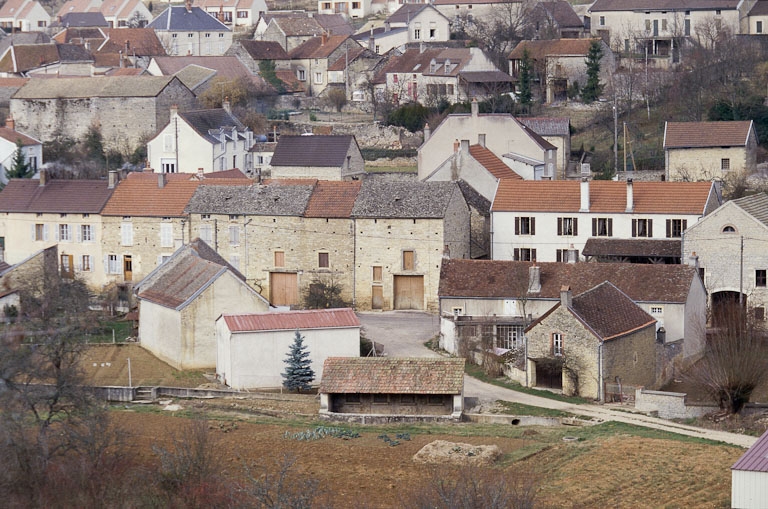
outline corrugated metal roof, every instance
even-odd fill
[[[768,431],[766,431],[731,468],[733,470],[760,472],[768,472]]]
[[[297,330],[331,328],[360,327],[360,323],[352,308],[341,308],[337,309],[292,311],[237,315],[222,315],[230,332],[249,332],[283,330]]]
[[[351,358],[331,357],[325,360],[319,392],[323,393],[338,394],[461,394],[463,390],[463,381],[465,360],[460,358]]]

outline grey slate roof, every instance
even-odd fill
[[[756,2],[750,11],[749,10],[748,16],[759,16],[768,14],[768,1],[761,0]]]
[[[680,239],[664,239],[642,238],[625,239],[613,238],[603,238],[591,237],[587,241],[583,250],[582,254],[586,256],[632,256],[655,257],[680,258],[681,254],[681,243]]]
[[[752,216],[765,225],[768,226],[768,196],[764,193],[760,193],[733,200],[732,199],[733,204],[737,206]]]
[[[334,167],[341,168],[345,163],[347,153],[351,143],[358,145],[353,135],[344,135],[338,136],[332,135],[294,136],[285,135],[280,137],[271,162],[272,166]]]
[[[70,12],[62,16],[61,20],[51,24],[51,27],[62,27],[66,28],[71,27],[109,27],[109,23],[105,19],[101,12]]]
[[[289,58],[288,54],[282,46],[278,42],[274,41],[238,40],[236,44],[240,44],[243,49],[255,60],[276,60],[287,59]]]
[[[518,117],[517,119],[523,124],[525,125],[541,136],[566,136],[570,134],[570,119],[567,117]]]
[[[176,78],[172,76],[122,76],[118,77],[63,78],[55,79],[31,79],[15,93],[12,98],[19,99],[38,99],[108,97],[155,97]]]
[[[160,31],[216,31],[227,32],[231,31],[228,27],[199,7],[193,7],[188,12],[185,6],[170,6],[151,22],[147,27]]]
[[[386,20],[392,23],[408,23],[423,10],[429,8],[433,9],[444,18],[446,17],[436,9],[427,3],[405,3]]]
[[[186,112],[180,112],[179,116],[183,118],[191,127],[201,135],[213,143],[219,142],[220,138],[210,131],[217,131],[223,128],[230,128],[235,127],[241,132],[246,130],[245,125],[233,115],[222,108],[217,109],[205,110],[198,110]]]
[[[735,9],[741,0],[688,0],[684,1],[680,0],[596,0],[594,4],[588,10],[592,12],[607,11],[655,11],[705,10],[728,9]]]
[[[256,185],[247,187],[239,186],[199,186],[186,208],[186,213],[219,214],[293,216],[303,216],[313,190],[313,185],[279,185],[261,186]]]
[[[453,194],[458,189],[456,182],[391,182],[364,180],[351,214],[352,217],[401,218],[443,218]]]
[[[590,327],[597,337],[604,341],[613,339],[653,325],[657,321],[636,304],[623,292],[610,282],[606,281],[572,299],[572,310],[574,314]]]
[[[57,44],[56,46],[59,56],[60,62],[93,62],[94,58],[89,51],[82,46],[73,44]]]

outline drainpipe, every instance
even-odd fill
[[[246,283],[248,280],[248,243],[247,226],[252,222],[253,218],[248,219],[248,221],[244,221],[243,229],[244,239],[245,237],[244,244],[245,252],[244,263],[245,261],[244,269],[246,269],[242,272],[246,279]]]
[[[603,342],[601,341],[598,346],[598,373],[599,377],[598,384],[598,398],[600,402],[604,402],[604,385],[603,362]]]
[[[352,307],[356,309],[356,282],[357,284],[356,275],[356,238],[357,234],[356,225],[356,220],[354,217],[352,220],[353,236],[353,257],[352,272],[353,270],[352,279]]]

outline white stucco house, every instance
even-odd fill
[[[51,19],[50,15],[39,2],[32,0],[7,0],[0,9],[0,27],[8,32],[15,30],[22,32],[31,32],[35,31],[42,32],[46,31]]]
[[[251,314],[223,314],[216,322],[217,348],[216,373],[222,382],[234,389],[281,387],[283,381],[282,374],[286,367],[284,361],[294,341],[296,330],[302,335],[315,377],[315,384],[322,379],[324,361],[330,357],[360,357],[360,323],[351,308],[295,311]]]
[[[171,107],[170,120],[147,144],[147,157],[152,168],[163,173],[197,173],[201,167],[204,172],[223,171],[237,168],[247,172],[252,168],[252,157],[250,150],[253,145],[253,132],[231,113],[229,103],[225,101],[223,108],[216,109],[179,112],[177,108]]]
[[[569,249],[578,260],[588,241],[595,238],[608,241],[625,240],[637,240],[634,256],[641,257],[653,244],[654,240],[680,239],[686,229],[717,208],[721,202],[716,184],[709,182],[648,182],[580,181],[529,181],[505,179],[500,181],[491,209],[491,258],[495,260],[509,260],[555,262],[566,261]]]
[[[217,350],[215,320],[224,312],[244,313],[263,312],[269,309],[268,301],[245,283],[245,277],[199,238],[181,248],[168,260],[149,273],[135,288],[139,303],[139,339],[141,346],[176,369],[198,369],[215,367]]]

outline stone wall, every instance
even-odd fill
[[[651,388],[656,388],[656,368],[655,323],[634,333],[604,342],[603,351],[603,358],[604,380],[611,383],[618,377],[622,384],[640,386]]]
[[[657,414],[660,417],[666,419],[683,419],[700,417],[718,409],[716,405],[688,405],[686,401],[687,394],[683,393],[656,391],[641,389],[637,389],[635,396],[635,409],[640,411]]]
[[[384,415],[388,414],[399,415],[450,415],[452,411],[453,396],[442,394],[437,395],[415,394],[388,394],[376,395],[382,402],[374,402],[374,394],[362,394],[348,395],[357,398],[357,402],[350,402],[346,395],[333,394],[330,399],[330,411],[335,413],[370,414]]]

